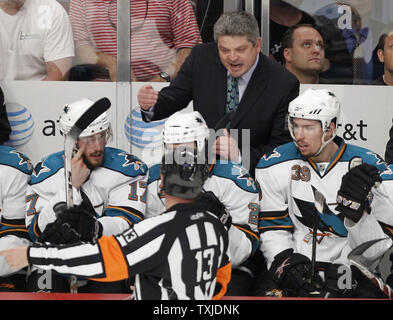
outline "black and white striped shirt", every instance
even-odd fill
[[[115,281],[127,278],[131,275],[136,274],[134,295],[136,299],[194,299],[201,300],[214,298],[216,282],[220,282],[221,287],[225,288],[230,279],[231,266],[228,255],[228,237],[227,230],[219,220],[213,215],[200,209],[199,205],[195,203],[188,204],[177,204],[164,214],[142,221],[119,236],[103,237],[94,244],[86,244],[59,246],[34,244],[28,251],[29,262],[42,269],[53,269],[61,273],[85,276],[100,281]],[[224,288],[219,295],[220,297],[226,292]]]

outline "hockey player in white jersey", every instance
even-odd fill
[[[341,265],[349,266],[348,253],[359,244],[377,237],[387,237],[385,231],[392,227],[392,205],[387,196],[380,195],[383,189],[373,187],[376,182],[381,181],[379,173],[386,169],[385,161],[372,151],[345,143],[336,133],[340,110],[340,103],[333,93],[326,90],[308,89],[289,104],[288,126],[294,141],[280,146],[261,158],[256,168],[256,178],[261,187],[262,195],[260,206],[259,228],[262,252],[267,260],[270,273],[278,286],[286,295],[297,296],[306,296],[315,289],[315,283],[321,291],[323,286],[336,295],[350,294],[354,296],[378,296],[379,292],[373,292],[373,285],[359,275],[353,274],[359,286],[353,290],[340,289],[338,279],[341,275],[338,271]],[[315,206],[315,189],[325,197],[322,213],[318,213]],[[364,214],[367,196],[371,190],[375,197],[371,204],[371,214]],[[378,255],[389,247],[389,243],[381,243],[374,253]],[[313,235],[316,235],[315,265],[313,259]],[[326,272],[312,276],[311,271],[315,267]],[[359,206],[355,205],[355,198],[349,195],[357,193]],[[362,164],[357,167],[348,172],[354,164]],[[388,228],[383,228],[384,223]],[[324,278],[325,283],[320,282]]]
[[[107,113],[105,112],[95,120],[80,134],[75,147],[75,154],[72,160],[72,175],[74,210],[63,212],[66,196],[64,179],[64,151],[59,152],[49,155],[36,165],[27,193],[26,223],[32,241],[37,241],[48,224],[54,222],[57,218],[67,223],[80,234],[82,241],[91,241],[103,235],[119,234],[143,219],[146,206],[143,196],[148,176],[148,167],[136,157],[122,150],[106,146],[111,134],[111,128]],[[59,119],[60,130],[65,136],[80,117],[94,102],[85,98],[66,105]],[[64,242],[66,239],[58,239],[55,231],[50,238],[47,232],[44,240],[55,243]],[[35,280],[41,276],[37,274],[29,278],[29,284],[33,285],[32,290],[40,290],[34,287]],[[83,290],[93,290],[94,283],[90,282]]]
[[[207,162],[201,162],[197,152],[179,147],[165,154],[161,166],[161,178],[166,200],[166,211],[159,215],[142,221],[120,235],[102,237],[96,242],[63,246],[36,243],[29,247],[21,247],[0,252],[0,256],[5,255],[8,263],[14,268],[25,266],[29,263],[38,267],[57,270],[59,272],[94,278],[100,281],[115,281],[135,275],[135,290],[133,295],[135,299],[162,300],[219,299],[224,295],[231,276],[231,265],[228,254],[228,235],[229,221],[220,221],[216,215],[206,210],[203,203],[196,200],[208,175]]]
[[[252,295],[251,288],[255,266],[248,260],[256,251],[259,245],[257,228],[259,208],[259,188],[246,169],[239,164],[228,161],[222,161],[214,159],[209,168],[209,176],[203,186],[207,196],[215,197],[224,204],[232,219],[232,226],[229,230],[230,253],[233,269],[231,282],[228,288],[228,295],[239,296]],[[206,148],[209,137],[209,130],[203,118],[198,111],[188,113],[177,112],[169,117],[166,121],[162,132],[163,148],[165,152],[180,144],[195,144],[200,151]],[[147,189],[147,206],[146,217],[154,217],[165,210],[165,198],[161,191],[160,165],[156,164],[149,168],[149,177]]]
[[[0,250],[23,245],[27,245],[31,244],[25,224],[25,195],[32,170],[32,165],[28,157],[10,146],[4,145],[5,142],[9,140],[11,130],[6,111],[3,92],[0,87],[0,215],[1,219],[0,224]],[[25,290],[26,284],[25,280],[26,276],[26,270],[22,270],[12,271],[3,258],[0,258],[0,291],[20,292]]]

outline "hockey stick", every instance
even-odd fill
[[[351,263],[358,269],[376,286],[390,299],[393,299],[393,293],[392,289],[389,285],[385,284],[383,280],[374,274],[366,267],[362,261],[362,254],[374,244],[380,241],[390,239],[388,238],[382,238],[374,240],[368,241],[360,245],[354,249],[348,254],[348,258]]]
[[[315,188],[313,186],[314,200],[315,198],[314,204],[316,211],[317,212],[314,212],[313,220],[312,241],[312,248],[311,271],[311,287],[315,288],[316,268],[316,258],[317,238],[317,232],[318,228],[317,224],[319,220],[318,215],[318,213],[323,213],[323,209],[325,201],[325,199],[324,195]],[[313,292],[310,294],[317,294],[320,292]]]
[[[67,208],[70,208],[74,206],[73,199],[72,172],[72,159],[74,147],[81,132],[91,123],[111,106],[109,99],[103,98],[95,102],[92,106],[91,106],[81,115],[73,126],[70,130],[65,136],[64,147],[64,167],[65,179],[66,201]],[[77,278],[71,274],[70,279],[70,293],[77,293]]]

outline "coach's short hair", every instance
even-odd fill
[[[255,45],[260,35],[258,23],[256,19],[252,14],[245,11],[234,11],[232,12],[226,12],[221,15],[217,21],[214,26],[214,39],[217,43],[219,37],[224,36],[247,36],[247,39]]]

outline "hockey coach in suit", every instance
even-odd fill
[[[144,115],[145,121],[153,121],[165,118],[186,107],[192,100],[194,110],[199,111],[206,121],[209,128],[222,129],[240,129],[237,139],[230,135],[231,131],[224,130],[224,135],[218,137],[215,142],[214,152],[222,158],[234,161],[242,161],[252,175],[256,164],[259,158],[274,147],[290,141],[290,136],[285,124],[286,114],[289,102],[299,95],[299,82],[294,76],[278,64],[261,53],[261,39],[257,22],[253,15],[243,11],[223,13],[214,26],[214,34],[215,42],[196,46],[184,63],[177,76],[170,85],[157,92],[149,85],[142,86],[138,93],[138,103]],[[247,146],[242,146],[242,129],[250,129],[250,160],[248,165],[242,150],[248,150]]]

